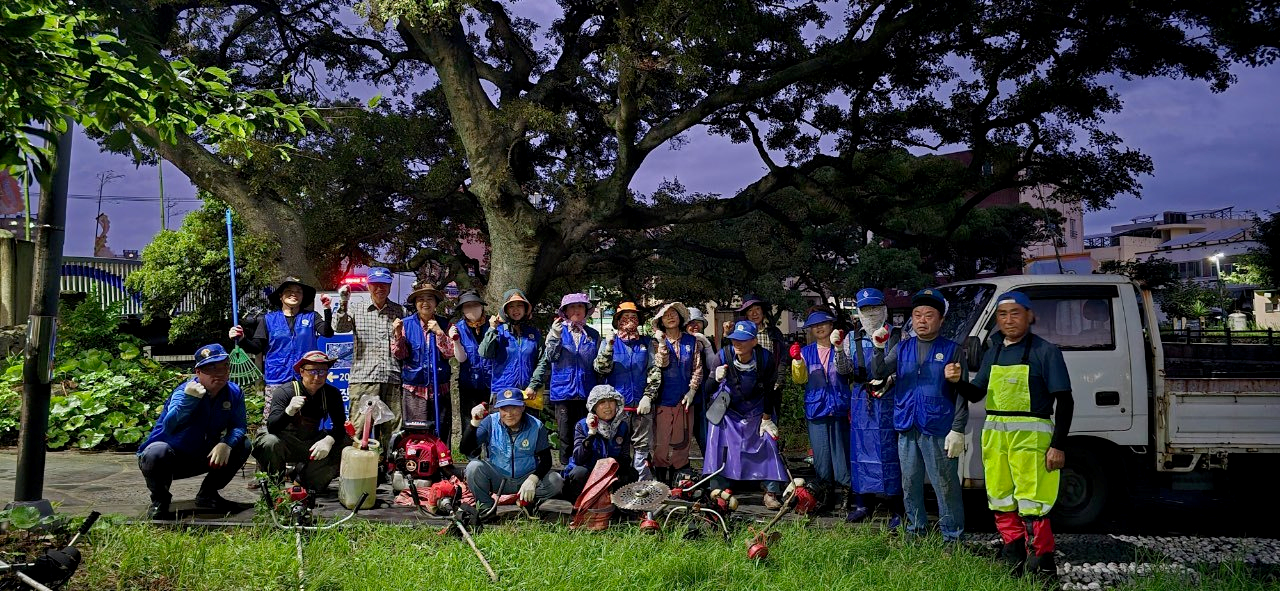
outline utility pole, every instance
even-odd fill
[[[162,231],[167,230],[167,214],[164,188],[163,165],[164,161],[162,158],[158,164],[158,168],[160,200],[161,228]]]
[[[63,251],[71,153],[74,124],[67,119],[67,131],[59,136],[52,174],[40,180],[42,188],[38,217],[39,231],[36,235],[33,298],[29,319],[23,371],[23,396],[16,471],[14,505],[36,506],[44,514],[51,514],[52,510],[48,500],[43,498],[46,446],[51,394],[51,369],[53,364]]]

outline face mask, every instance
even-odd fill
[[[886,323],[888,314],[886,306],[866,306],[858,309],[858,313],[863,329],[869,333],[874,331],[879,328],[883,327]]]

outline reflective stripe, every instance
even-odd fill
[[[1054,430],[1054,425],[1050,422],[1045,422],[1037,420],[1023,421],[999,421],[987,420],[984,424],[984,429],[995,431],[1010,432],[1026,431],[1033,432],[1040,432],[1052,434]]]
[[[988,501],[989,507],[994,510],[1001,511],[1007,511],[1012,510],[1015,506],[1015,501],[1013,496],[1007,496],[998,498],[994,498],[989,496]]]
[[[1017,503],[1019,513],[1023,515],[1040,516],[1048,514],[1051,510],[1053,505],[1049,503],[1043,503],[1027,499],[1018,499]]]

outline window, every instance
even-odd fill
[[[1177,262],[1177,266],[1180,277],[1187,279],[1190,279],[1202,277],[1201,265],[1201,261]]]
[[[1069,220],[1069,232],[1070,238],[1074,239],[1078,237],[1077,229],[1076,225],[1076,221],[1074,218]]]
[[[1096,351],[1116,349],[1114,327],[1114,302],[1119,295],[1115,286],[1073,286],[1069,287],[1033,287],[1022,290],[1031,298],[1035,317],[1031,332],[1059,346],[1064,351]],[[991,317],[990,334],[998,338],[998,328],[995,324],[995,315]]]

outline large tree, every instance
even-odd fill
[[[477,267],[448,242],[468,232],[481,232],[490,247],[487,282],[491,292],[518,285],[538,295],[554,280],[571,281],[608,270],[615,240],[681,224],[709,223],[763,210],[784,191],[798,192],[826,208],[865,219],[864,226],[904,244],[920,240],[909,229],[884,227],[885,213],[965,198],[944,228],[953,234],[981,199],[1004,188],[1054,184],[1058,198],[1101,208],[1119,193],[1137,193],[1152,164],[1106,128],[1104,118],[1122,107],[1113,79],[1169,76],[1206,80],[1218,91],[1230,86],[1232,63],[1269,64],[1274,58],[1278,11],[1269,1],[1104,3],[1085,0],[961,2],[860,1],[846,5],[813,1],[659,0],[559,1],[546,30],[514,11],[525,4],[492,0],[370,0],[358,3],[311,0],[204,0],[140,9],[139,15],[172,49],[199,64],[238,69],[245,88],[277,87],[286,78],[297,96],[360,94],[371,84],[396,91],[373,117],[399,117],[405,126],[424,125],[449,135],[418,147],[396,146],[390,161],[373,145],[356,160],[359,170],[399,169],[390,176],[405,181],[387,187],[350,173],[331,177],[330,192],[383,203],[406,223],[422,226],[410,208],[429,216],[430,234],[396,236],[341,211],[332,214],[373,239],[346,242],[374,258],[395,247],[401,267],[427,264],[459,273]],[[288,270],[310,276],[296,255],[325,240],[301,215],[307,204],[330,198],[303,183],[262,182],[261,171],[277,169],[187,138],[159,150],[201,186],[233,204],[251,230],[277,237]],[[634,193],[632,182],[648,156],[666,146],[678,146],[699,129],[756,145],[767,172],[732,195],[683,202]],[[909,165],[904,148],[961,145],[973,150],[972,162]],[[435,163],[448,167],[459,187],[419,182]]]

